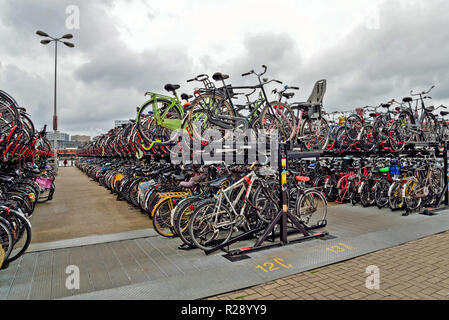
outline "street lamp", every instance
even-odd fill
[[[46,39],[40,41],[41,44],[46,45],[52,42],[56,43],[55,44],[55,69],[54,92],[54,114],[53,119],[54,141],[54,158],[55,172],[57,169],[57,163],[58,159],[57,150],[57,121],[57,81],[57,45],[59,41],[70,48],[75,47],[73,43],[65,41],[64,40],[73,38],[73,34],[66,34],[59,38],[55,38],[50,36],[44,32],[39,30],[35,33],[41,37],[50,38]],[[62,41],[60,40],[65,39]]]

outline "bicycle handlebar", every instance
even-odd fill
[[[192,79],[187,80],[187,82],[191,82],[196,81],[201,82],[206,80],[210,78],[209,77],[207,74],[201,74]]]
[[[251,93],[247,94],[244,95],[247,97],[248,97],[255,93],[257,90],[258,89],[253,89],[253,91]]]
[[[264,70],[261,74],[257,74],[254,70],[249,71],[249,72],[242,74],[242,78],[243,77],[253,74],[258,75],[256,76],[260,77],[266,73],[267,71],[267,67],[266,65],[262,65],[262,67]]]
[[[412,89],[411,91],[410,92],[410,93],[412,96],[425,95],[431,92],[435,87],[435,85],[434,85],[427,91],[425,91],[420,93],[414,94]]]

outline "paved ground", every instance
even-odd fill
[[[403,245],[383,250],[340,263],[291,276],[246,289],[209,298],[215,300],[336,300],[343,299],[382,300],[396,300],[400,299],[413,300],[449,300],[449,232],[414,241]],[[380,290],[370,290],[366,288],[365,283],[369,274],[365,274],[366,268],[373,265],[378,266],[380,274]]]
[[[432,217],[420,215],[402,217],[400,212],[345,205],[329,208],[327,230],[331,236],[292,245],[248,254],[249,259],[232,262],[224,258],[221,252],[206,256],[201,250],[183,251],[178,249],[179,239],[165,239],[148,229],[151,225],[150,221],[136,210],[131,210],[125,202],[117,202],[112,195],[75,168],[61,168],[54,201],[40,206],[33,217],[34,246],[41,249],[31,250],[0,273],[0,299],[39,299],[62,298],[85,299],[201,299],[232,291],[214,298],[230,299],[443,299],[449,296],[449,232],[426,238],[449,229],[449,210]],[[380,267],[380,290],[372,291],[365,288],[366,268],[371,265]],[[80,289],[70,290],[65,286],[68,265],[80,267]],[[56,240],[72,239],[58,242],[69,242],[73,245],[54,246]],[[254,244],[252,240],[236,244],[236,248]],[[117,232],[134,236],[119,237]],[[52,241],[45,244],[37,241]]]
[[[31,220],[33,227],[33,238],[32,243],[40,243],[96,235],[108,234],[141,229],[152,228],[152,222],[144,215],[140,214],[139,210],[133,209],[124,201],[120,202],[104,188],[100,186],[75,167],[61,167],[56,180],[56,189],[53,200],[42,204],[38,204]]]

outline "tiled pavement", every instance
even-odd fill
[[[449,232],[446,232],[399,246],[379,251],[347,261],[310,271],[242,290],[220,295],[208,299],[233,300],[351,300],[355,299],[372,300],[449,300]],[[367,289],[365,284],[367,279],[370,275],[366,273],[366,267],[375,265],[379,268],[380,276],[380,290],[373,290]]]

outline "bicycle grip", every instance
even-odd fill
[[[187,83],[192,82],[196,79],[189,79],[191,80],[187,80]]]
[[[252,72],[250,72],[242,74],[242,77],[244,77],[252,74],[250,73]]]

